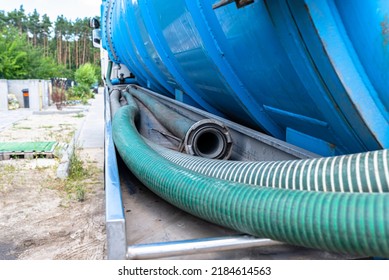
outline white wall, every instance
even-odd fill
[[[0,111],[7,111],[8,109],[8,89],[7,80],[1,79],[0,80]]]
[[[29,91],[29,108],[32,110],[38,111],[48,107],[50,104],[50,92],[51,82],[46,80],[39,80],[36,79],[32,80],[8,80],[8,94],[15,94],[19,102],[21,108],[24,108],[24,102],[22,90],[27,88]]]
[[[51,92],[52,90],[51,85],[51,81],[47,80],[44,80],[42,81],[43,85],[42,83],[43,104],[43,108],[46,108],[51,105]]]

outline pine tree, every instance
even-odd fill
[[[42,17],[36,9],[31,13],[26,15],[23,6],[18,9],[8,12],[0,11],[0,78],[46,78],[50,75],[65,77],[74,76],[74,71],[84,64],[89,62],[99,67],[99,50],[93,48],[91,40],[91,31],[89,28],[89,18],[79,19],[72,21],[61,15],[53,23],[45,13]]]

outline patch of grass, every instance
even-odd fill
[[[77,118],[82,118],[86,115],[82,113],[78,113],[72,117]]]
[[[34,153],[33,158],[35,159],[39,159],[46,158],[46,156],[44,154]]]
[[[71,204],[75,202],[82,202],[88,199],[88,193],[92,193],[93,188],[96,184],[100,184],[99,176],[102,171],[96,167],[97,166],[86,159],[80,157],[79,153],[81,149],[76,149],[75,152],[71,158],[69,164],[69,173],[67,178],[63,180],[56,178],[49,178],[43,182],[45,182],[44,188],[56,190],[60,192],[63,199],[61,203],[61,207],[70,207]],[[57,171],[58,165],[50,167]]]
[[[69,131],[67,134],[67,135],[64,136],[65,142],[68,143],[72,140],[76,132],[75,130],[71,130],[73,131]]]
[[[54,154],[54,155],[57,159],[61,157],[61,155],[65,152],[66,148],[67,147],[63,145],[65,144],[60,143],[59,144],[55,146],[53,154]]]
[[[67,128],[71,127],[74,125],[67,123],[61,123],[58,125],[62,128],[64,127]]]
[[[4,172],[8,173],[16,171],[16,167],[12,165],[4,165],[0,170],[2,170]]]
[[[70,160],[69,175],[69,179],[72,180],[80,180],[85,179],[88,175],[88,170],[84,168],[84,163],[79,157],[77,153],[74,153],[71,158]]]
[[[37,166],[35,169],[39,171],[43,171],[46,170],[54,168],[51,166]]]
[[[70,130],[68,128],[64,128],[61,133],[59,133],[53,134],[52,139],[54,138],[57,142],[62,143],[69,143],[72,139],[75,133],[75,131],[74,129]]]
[[[77,201],[81,202],[85,200],[85,195],[86,191],[85,187],[81,186],[83,185],[78,185],[76,188],[76,193],[75,193]]]
[[[68,180],[65,184],[65,191],[67,194],[68,199],[75,199],[79,202],[83,202],[84,201],[86,197],[87,189],[83,183],[83,182],[78,181],[74,181]]]
[[[92,166],[88,165],[82,160],[80,158],[76,151],[70,159],[69,174],[68,178],[65,183],[65,191],[67,194],[68,198],[77,200],[77,201],[81,202],[85,200],[88,189],[87,190],[88,180],[95,175],[95,171]]]
[[[26,127],[22,126],[18,127],[16,126],[13,128],[23,130],[30,130],[33,128],[29,127]]]
[[[0,165],[0,191],[2,191],[12,184],[13,181],[18,170],[14,165],[4,164],[5,165]]]
[[[91,105],[89,103],[89,99],[87,98],[82,98],[82,100],[81,100],[83,105]]]
[[[47,126],[43,125],[44,126],[40,126],[39,128],[48,129],[54,128],[54,126],[50,125]]]

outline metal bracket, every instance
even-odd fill
[[[215,9],[219,8],[232,3],[235,2],[237,7],[237,8],[241,8],[247,5],[254,3],[254,0],[222,0],[215,4],[213,4],[212,8]]]

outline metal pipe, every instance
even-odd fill
[[[252,248],[259,247],[278,245],[283,243],[269,239],[256,238],[248,235],[238,235],[236,236],[218,237],[167,242],[147,244],[140,244],[129,246],[127,250],[127,259],[154,259],[195,254],[210,253],[231,250]]]
[[[113,86],[111,82],[111,77],[113,62],[110,60],[108,63],[107,71],[105,79],[107,85],[109,90],[112,89]]]
[[[227,159],[230,157],[232,149],[232,140],[228,128],[222,123],[216,120],[210,119],[205,119],[195,122],[177,113],[158,101],[150,97],[140,90],[140,88],[135,85],[131,85],[127,87],[127,91],[143,103],[160,122],[174,135],[182,139],[185,149],[188,154],[214,159]]]

